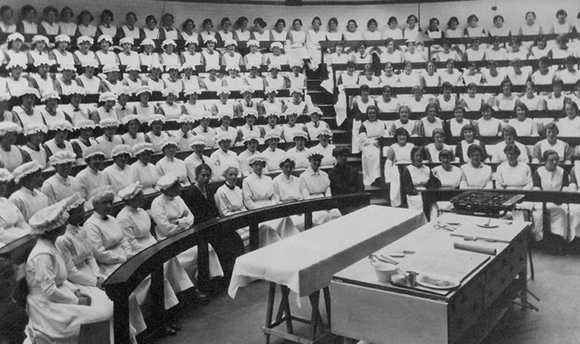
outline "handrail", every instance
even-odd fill
[[[163,264],[177,255],[197,245],[198,249],[198,278],[201,282],[209,280],[208,255],[207,245],[210,239],[220,233],[231,232],[249,225],[250,229],[250,250],[259,249],[259,240],[258,229],[259,223],[296,214],[305,214],[305,229],[312,228],[312,212],[316,211],[349,206],[362,206],[370,204],[370,194],[363,194],[344,195],[313,199],[267,207],[240,213],[222,218],[212,220],[176,234],[157,243],[142,251],[119,267],[103,284],[107,294],[114,302],[115,343],[120,344],[129,343],[129,311],[128,298],[133,291],[147,276],[151,275],[152,283],[151,293],[156,325],[163,324],[163,291],[163,281],[164,277]]]

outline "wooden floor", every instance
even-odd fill
[[[529,282],[528,287],[542,302],[533,302],[541,311],[523,311],[516,306],[508,312],[484,342],[486,344],[527,344],[580,343],[580,255],[578,250],[565,256],[552,256],[534,249],[534,261],[537,280]],[[166,337],[149,340],[148,343],[165,344],[190,343],[243,344],[265,343],[265,337],[261,331],[264,324],[268,283],[259,281],[239,290],[236,299],[230,299],[225,290],[208,305],[184,310],[181,321],[183,330],[173,337]],[[310,311],[307,299],[302,299],[302,308],[298,309],[291,295],[291,305],[298,314],[307,315]],[[323,343],[342,343],[341,338],[331,337]],[[278,338],[273,338],[271,344],[291,343]],[[306,331],[305,327],[298,327],[297,332]]]

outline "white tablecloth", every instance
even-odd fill
[[[333,275],[346,267],[400,238],[427,222],[422,212],[405,209],[371,205],[342,217],[247,254],[237,258],[229,288],[229,295],[234,298],[239,287],[244,287],[257,278],[286,286],[300,297],[306,296],[329,285]]]

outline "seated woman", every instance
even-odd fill
[[[186,167],[184,161],[180,159],[175,157],[179,146],[178,142],[172,137],[168,137],[162,141],[160,146],[164,157],[156,163],[157,172],[161,176],[171,172],[175,173],[179,178],[180,182],[185,185],[185,184],[189,184]]]
[[[108,185],[112,186],[115,192],[118,192],[123,189],[131,183],[131,178],[133,173],[131,167],[128,163],[132,152],[132,147],[128,145],[122,144],[113,148],[112,153],[113,164],[104,169],[102,173],[104,174]]]
[[[397,207],[401,205],[401,199],[400,176],[398,164],[403,164],[410,163],[411,152],[413,145],[408,142],[410,136],[406,129],[402,127],[395,129],[394,137],[396,138],[396,143],[388,147],[387,158],[385,162],[384,169],[385,183],[390,183],[390,198],[392,207]]]
[[[301,194],[300,183],[300,179],[292,174],[295,167],[295,157],[290,154],[288,154],[279,164],[282,173],[277,176],[273,179],[275,193],[277,194],[281,203],[290,203],[303,200],[303,195]],[[301,215],[294,215],[290,217],[300,232],[304,231],[304,217]]]
[[[359,148],[362,153],[362,158],[363,180],[365,185],[380,185],[380,153],[377,139],[386,136],[387,130],[385,123],[382,121],[377,119],[378,111],[377,107],[373,105],[367,107],[366,116],[368,118],[361,126],[359,133]]]
[[[15,145],[18,134],[22,132],[22,128],[16,123],[6,121],[4,122],[0,122],[0,161],[4,162],[4,167],[11,172],[16,168],[26,162],[31,161],[30,155]]]
[[[437,96],[435,101],[441,111],[446,112],[450,112],[454,110],[458,103],[457,97],[453,92],[453,86],[449,83],[445,83],[441,86],[442,92],[439,96]]]
[[[411,151],[411,158],[412,164],[405,167],[401,177],[401,187],[407,198],[407,202],[409,209],[419,210],[423,211],[423,203],[420,192],[421,190],[441,188],[441,181],[435,177],[428,166],[424,165],[424,161],[428,159],[428,152],[424,147],[415,145]]]
[[[417,135],[421,137],[427,137],[432,136],[433,131],[437,129],[443,129],[443,123],[439,116],[439,108],[437,104],[433,103],[429,103],[425,109],[425,116],[421,119],[417,121],[416,130]]]
[[[150,128],[149,132],[145,133],[145,142],[152,144],[153,149],[155,154],[161,152],[161,142],[169,137],[168,133],[162,130],[165,123],[165,116],[157,114],[149,117],[147,124]]]
[[[263,171],[266,165],[267,159],[260,154],[252,156],[248,159],[249,164],[253,172],[243,181],[242,192],[245,207],[249,210],[258,209],[264,207],[278,204],[280,201],[277,194],[274,191],[274,185],[271,178],[263,175]],[[275,229],[276,232],[282,239],[299,233],[291,218],[287,217],[266,222],[265,224]]]
[[[145,193],[151,193],[153,190],[160,176],[159,175],[156,166],[150,163],[151,156],[154,151],[152,145],[149,143],[138,143],[133,147],[132,152],[133,154],[138,160],[134,162],[131,166],[132,173],[131,182],[137,182],[142,185]]]
[[[231,126],[231,121],[235,113],[219,113],[218,116],[221,125],[219,127],[215,128],[216,132],[216,136],[224,133],[229,136],[231,141],[230,145],[235,145],[238,141],[238,132],[235,127]]]
[[[493,108],[487,104],[483,104],[480,110],[482,117],[473,122],[476,131],[478,132],[479,136],[483,136],[490,137],[499,136],[501,133],[502,124],[500,120],[493,117]]]
[[[568,143],[558,139],[559,129],[555,122],[552,122],[545,125],[544,130],[545,139],[538,142],[534,145],[532,156],[532,163],[536,163],[544,162],[544,153],[549,150],[557,151],[560,163],[570,163],[571,159],[572,152],[570,148]]]
[[[556,151],[552,150],[548,150],[543,153],[543,159],[546,164],[536,170],[533,175],[533,190],[556,191],[569,191],[569,174],[563,169],[557,165],[561,159]],[[547,203],[546,206],[549,213],[550,225],[549,232],[553,233],[548,240],[551,245],[550,252],[555,255],[566,255],[566,243],[572,241],[574,237],[570,231],[568,219],[568,204],[561,204]],[[534,231],[533,235],[536,240],[542,240],[544,232],[543,227],[543,215],[542,206],[534,207],[533,217],[534,221]]]
[[[194,217],[194,226],[220,217],[215,198],[215,192],[208,187],[212,175],[212,171],[209,165],[202,163],[194,169],[195,179],[191,186],[182,192],[182,198],[189,208]],[[237,234],[230,232],[223,232],[217,237],[210,239],[210,243],[217,253],[226,276],[231,276],[236,258],[244,253],[244,245]],[[241,230],[241,235],[245,232]]]
[[[463,139],[460,143],[456,145],[455,152],[455,157],[462,163],[469,162],[469,158],[468,149],[471,145],[478,145],[482,149],[483,153],[481,158],[484,160],[488,159],[488,155],[486,151],[485,146],[480,140],[476,139],[477,135],[477,132],[474,126],[470,124],[467,124],[461,128],[461,135]]]
[[[38,211],[48,206],[48,198],[40,190],[43,181],[41,165],[34,161],[30,161],[21,165],[14,170],[14,181],[20,188],[12,193],[8,199],[19,209],[25,220],[27,221]]]
[[[516,118],[513,118],[508,121],[509,126],[513,127],[516,131],[517,135],[526,137],[527,136],[538,136],[538,126],[532,118],[527,117],[528,107],[524,102],[520,102],[520,103],[516,105],[514,111]]]
[[[392,86],[384,85],[382,88],[382,97],[376,100],[376,105],[380,113],[396,113],[400,105],[399,100],[395,97],[393,93]],[[390,127],[391,122],[387,122],[387,127]]]
[[[532,178],[532,173],[530,168],[527,163],[520,160],[522,152],[518,146],[514,144],[507,144],[503,150],[504,155],[507,157],[505,161],[500,164],[497,168],[495,176],[496,184],[496,189],[523,190],[532,190],[533,185]],[[525,209],[530,210],[533,208],[533,204],[527,202],[516,205],[518,210]],[[522,220],[526,220],[523,212],[519,211],[515,211],[513,214],[514,219]]]
[[[309,156],[310,167],[303,172],[300,176],[300,189],[302,197],[306,200],[315,198],[328,197],[332,196],[330,185],[330,180],[326,172],[320,170],[322,160],[323,156],[317,152],[310,151]],[[328,222],[341,216],[341,214],[338,209],[330,209],[321,211],[313,212],[312,217],[313,225],[316,226]]]
[[[211,154],[210,158],[213,164],[212,166],[213,174],[212,179],[217,180],[222,180],[223,173],[223,169],[229,166],[234,166],[240,168],[238,156],[234,152],[229,150],[232,142],[228,133],[223,132],[215,137],[219,148]]]
[[[517,103],[519,103],[519,99],[516,95],[512,93],[512,87],[513,83],[508,79],[504,79],[500,85],[502,93],[498,95],[491,99],[489,103],[495,110],[504,111],[513,111]]]
[[[311,152],[316,152],[323,155],[322,163],[322,167],[332,167],[336,162],[336,160],[332,154],[332,152],[336,145],[330,144],[330,139],[331,141],[333,135],[330,129],[321,129],[318,133],[319,144],[315,146],[310,149]]]
[[[435,128],[432,133],[433,142],[427,145],[425,148],[427,152],[427,156],[430,163],[440,163],[439,158],[439,154],[444,150],[451,150],[451,147],[444,143],[445,139],[445,133],[443,129]]]
[[[43,182],[41,191],[48,197],[49,206],[73,195],[77,192],[81,192],[81,186],[78,180],[74,177],[70,175],[72,168],[72,164],[76,162],[76,156],[74,153],[67,151],[61,151],[53,155],[50,159],[50,163],[57,172]]]
[[[356,168],[348,164],[347,160],[351,150],[344,146],[340,146],[333,149],[333,156],[337,159],[337,163],[333,168],[329,170],[328,174],[330,181],[330,187],[333,195],[338,195],[359,193],[364,191],[364,185],[361,176]]]
[[[391,136],[396,137],[396,129],[402,128],[406,130],[409,135],[415,134],[416,121],[408,119],[411,113],[410,108],[406,105],[401,105],[398,110],[399,114],[399,119],[395,120],[391,126],[389,132]]]
[[[426,62],[426,67],[424,71],[421,71],[420,79],[422,87],[437,87],[441,85],[441,81],[437,71],[435,63],[432,59]]]
[[[433,176],[439,180],[441,185],[440,188],[445,189],[458,189],[460,185],[462,177],[462,172],[460,168],[451,164],[454,160],[454,156],[452,150],[444,150],[439,153],[438,159],[442,164],[431,169]],[[439,201],[434,203],[431,209],[431,214],[430,218],[433,219],[437,218],[440,209],[454,209],[451,203],[447,201]]]
[[[307,130],[304,123],[296,123],[298,115],[296,112],[290,111],[287,110],[284,115],[287,119],[287,123],[282,126],[283,128],[282,139],[286,142],[293,142],[296,135],[300,135],[304,134],[307,138],[308,136]]]
[[[32,123],[25,126],[23,133],[26,139],[26,144],[21,146],[20,148],[27,153],[28,153],[32,160],[38,162],[41,166],[43,170],[47,168],[48,158],[46,149],[42,145],[45,136],[48,131],[47,127],[41,124]]]
[[[507,157],[504,153],[505,147],[509,145],[516,145],[521,153],[518,157],[518,161],[523,162],[527,164],[529,162],[529,158],[526,147],[522,144],[514,140],[518,137],[515,129],[509,125],[505,125],[502,129],[502,133],[504,141],[500,142],[493,147],[493,152],[491,155],[491,163],[502,163],[507,161]]]
[[[105,158],[105,154],[98,145],[92,145],[83,152],[82,157],[87,165],[87,167],[78,173],[76,177],[79,182],[81,187],[80,191],[83,198],[88,198],[92,191],[102,186],[107,185],[106,178],[101,169]]]
[[[14,204],[4,197],[4,194],[8,185],[13,180],[13,175],[7,170],[3,168],[0,168],[0,208],[4,210],[0,215],[0,244],[8,244],[13,241],[28,234],[30,231],[30,227],[21,212]]]
[[[280,172],[280,163],[284,160],[286,156],[286,152],[282,149],[277,148],[280,141],[280,136],[274,132],[271,132],[266,134],[264,138],[265,142],[268,146],[261,154],[267,159],[266,170],[268,173],[275,172]]]
[[[54,342],[71,344],[79,342],[80,325],[84,324],[110,320],[113,314],[113,304],[104,292],[94,287],[75,285],[67,280],[68,276],[66,266],[61,253],[55,245],[56,239],[65,233],[65,225],[70,215],[64,209],[65,204],[57,203],[36,213],[30,220],[34,235],[38,238],[35,246],[27,259],[25,275],[29,291],[27,298],[27,309],[30,319],[26,330],[33,342]]]
[[[181,186],[178,176],[174,173],[170,172],[158,179],[157,186],[162,194],[155,198],[151,205],[151,213],[156,225],[155,230],[158,240],[162,240],[173,235],[190,228],[193,225],[194,217],[181,197]],[[197,270],[197,256],[198,250],[196,246],[179,254],[177,257],[181,265],[187,272],[190,277],[195,277]],[[210,244],[209,251],[209,267],[210,277],[219,277],[223,276],[223,271],[215,252]]]
[[[576,103],[568,99],[565,101],[564,108],[564,112],[567,117],[561,118],[555,123],[558,127],[560,135],[564,137],[580,137],[580,111]]]
[[[145,199],[142,191],[143,187],[138,183],[132,183],[117,193],[126,205],[118,214],[116,218],[123,230],[123,234],[130,247],[129,257],[133,256],[145,249],[157,243],[157,241],[151,233],[151,220],[150,215],[142,208],[145,204]],[[165,292],[165,308],[168,309],[174,306],[178,301],[175,294],[195,287],[187,274],[175,258],[168,261],[164,264],[166,281]],[[195,289],[194,293],[196,297],[203,299],[204,295],[199,290]],[[180,330],[180,326],[176,324],[171,325],[175,330]]]
[[[492,178],[492,171],[491,167],[482,163],[485,152],[481,146],[477,144],[471,144],[467,150],[467,154],[470,160],[461,166],[462,176],[460,186],[461,189],[493,189]]]
[[[457,137],[462,136],[462,129],[465,125],[470,123],[470,121],[464,119],[465,112],[465,108],[461,105],[457,105],[453,111],[454,117],[446,121],[444,130],[446,131],[449,136],[453,137]]]

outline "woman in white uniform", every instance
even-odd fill
[[[300,179],[292,174],[296,165],[296,157],[288,153],[285,157],[279,164],[282,173],[277,176],[273,179],[275,192],[278,196],[282,204],[295,202],[303,200],[303,196],[301,190]],[[291,217],[298,230],[301,232],[304,230],[304,215],[292,215]]]
[[[220,187],[216,192],[215,197],[216,204],[219,212],[222,217],[233,215],[242,212],[247,211],[243,201],[243,192],[236,184],[238,179],[239,169],[233,166],[231,166],[224,169],[225,184]],[[259,240],[260,248],[281,240],[281,239],[276,230],[266,223],[259,224]],[[245,243],[249,239],[249,228],[244,228],[236,230]]]
[[[491,167],[482,163],[484,154],[485,154],[483,148],[477,144],[471,144],[467,150],[467,154],[470,160],[470,161],[461,166],[462,173],[462,177],[460,185],[460,189],[493,189],[492,178],[492,171]]]
[[[321,164],[323,157],[320,153],[310,151],[308,157],[310,165],[300,176],[300,187],[302,196],[305,200],[309,199],[327,197],[332,196],[330,186],[330,180],[327,173],[320,170]],[[316,226],[328,222],[341,216],[339,209],[331,209],[329,210],[325,210],[313,212],[313,225]]]
[[[411,152],[413,145],[408,142],[410,136],[407,130],[402,127],[400,127],[395,130],[394,135],[396,142],[388,148],[387,155],[387,159],[385,162],[384,169],[385,183],[390,183],[390,198],[392,207],[397,207],[401,205],[401,193],[400,174],[398,164],[406,164],[411,162]]]
[[[380,154],[377,139],[386,136],[387,130],[385,123],[382,121],[377,119],[378,111],[377,107],[373,105],[366,108],[366,114],[367,120],[363,122],[359,131],[359,148],[362,153],[362,163],[364,184],[368,185],[380,183]]]
[[[13,175],[7,170],[3,168],[0,168],[0,209],[4,209],[0,214],[0,244],[7,244],[19,238],[24,236],[30,232],[30,227],[24,218],[24,217],[18,208],[12,204],[9,200],[3,197],[8,184],[12,181]]]
[[[51,343],[74,344],[79,342],[80,326],[84,324],[110,320],[113,314],[113,304],[104,292],[95,287],[75,285],[67,280],[68,276],[66,267],[60,252],[55,245],[56,239],[65,233],[65,225],[70,215],[65,211],[63,203],[57,203],[38,212],[30,220],[34,235],[38,236],[38,241],[28,257],[26,265],[26,280],[29,290],[27,298],[27,311],[30,319],[27,328],[30,339],[35,343]]]
[[[441,165],[432,169],[433,176],[439,180],[443,189],[458,189],[461,181],[462,173],[461,169],[451,164],[454,160],[453,152],[450,150],[444,150],[439,153],[439,160],[441,161]],[[453,207],[451,203],[447,201],[441,202],[442,201],[432,204],[430,220],[436,218],[440,209],[452,209]]]
[[[48,198],[40,190],[43,180],[41,165],[34,161],[30,161],[21,165],[14,170],[14,181],[20,188],[16,191],[12,193],[9,199],[20,211],[27,222],[30,219],[34,213],[48,206]]]
[[[188,229],[193,225],[194,217],[181,197],[181,187],[178,176],[171,172],[158,179],[157,186],[162,194],[155,198],[151,205],[151,211],[152,217],[156,225],[155,230],[158,240],[162,240]],[[179,254],[177,258],[182,266],[192,279],[197,273],[197,260],[198,248],[195,246]],[[223,276],[223,271],[216,254],[209,243],[209,272],[211,278]]]
[[[248,177],[244,179],[242,187],[244,204],[248,210],[252,210],[278,204],[280,201],[278,196],[274,190],[274,185],[272,179],[262,173],[266,165],[267,159],[261,155],[254,155],[248,159],[249,164],[253,172]],[[281,239],[297,234],[298,230],[289,216],[285,218],[275,219],[265,223],[275,229]]]
[[[405,167],[401,177],[401,181],[402,189],[406,196],[409,209],[411,209],[423,211],[423,203],[421,193],[422,190],[439,188],[441,185],[440,179],[435,178],[429,167],[424,164],[428,156],[427,150],[422,146],[414,146],[411,151],[411,158],[412,164]]]

